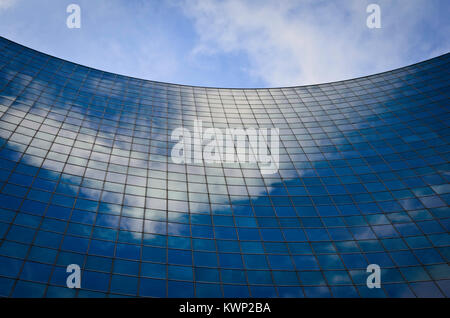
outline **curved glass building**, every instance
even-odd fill
[[[266,89],[234,89],[185,86],[131,78],[86,67],[49,56],[0,37],[0,295],[7,297],[120,297],[133,296],[164,297],[450,297],[450,184],[450,85],[450,54],[396,70],[361,78],[317,85]],[[208,163],[202,159],[179,163],[173,160],[173,131],[180,127],[194,132],[196,120],[205,128],[278,128],[277,169],[272,173],[262,173],[261,163],[253,161]],[[77,264],[81,271],[81,288],[67,288],[67,266]],[[374,263],[381,268],[381,288],[369,288],[367,266]]]

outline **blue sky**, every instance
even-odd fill
[[[187,0],[153,1],[131,0],[0,0],[0,35],[24,45],[67,60],[108,71],[141,78],[183,84],[222,87],[267,87],[312,84],[345,79],[372,74],[415,63],[450,51],[450,0],[339,0],[333,1],[311,0],[257,0],[243,1]],[[366,6],[371,3],[380,4],[382,29],[369,29],[366,25]],[[81,7],[81,29],[68,29],[66,7],[73,2]]]

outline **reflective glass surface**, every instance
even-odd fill
[[[400,69],[356,79],[310,86],[262,89],[233,89],[194,87],[137,79],[101,71],[58,59],[0,38],[0,297],[106,297],[121,296],[172,297],[450,297],[450,291],[450,184],[450,111],[449,104],[450,54]],[[204,127],[280,128],[280,167],[276,174],[262,174],[256,163],[174,164],[170,156],[172,147],[171,132],[178,127],[192,128],[196,119],[201,120]],[[81,289],[66,288],[66,266],[77,263],[81,269]],[[366,284],[368,264],[378,264],[381,268],[381,288],[369,289]]]

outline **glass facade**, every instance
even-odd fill
[[[193,87],[131,78],[86,67],[52,57],[0,37],[0,297],[115,297],[138,296],[161,297],[450,297],[450,291],[450,184],[450,110],[449,106],[450,54],[396,70],[361,78],[311,86],[262,89],[236,89]],[[204,127],[277,127],[280,133],[279,171],[273,174],[262,174],[256,163],[176,164],[171,161],[172,131],[180,126],[192,128],[195,120],[201,120]],[[81,269],[81,289],[71,289],[66,286],[68,264],[78,264]],[[367,288],[368,264],[378,264],[381,268],[381,288]]]

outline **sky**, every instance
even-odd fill
[[[446,0],[273,0],[228,0],[167,0],[0,0],[0,35],[13,41],[51,55],[84,65],[107,71],[145,79],[181,84],[217,87],[276,87],[315,84],[364,76],[402,67],[450,52],[450,1]],[[78,4],[81,9],[81,27],[69,29],[65,23],[69,15],[66,11],[68,4]],[[366,7],[372,3],[378,4],[381,10],[381,28],[368,28]]]

